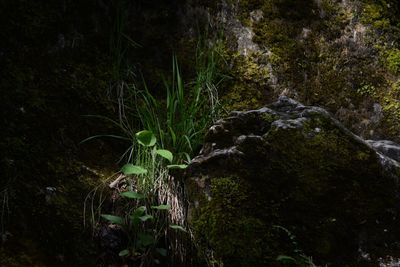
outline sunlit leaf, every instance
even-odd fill
[[[150,131],[146,130],[144,130],[137,133],[136,132],[136,137],[139,143],[140,144],[144,146],[154,146],[156,143],[156,138],[154,134]]]
[[[187,232],[186,229],[181,226],[172,224],[168,226],[173,229],[178,230],[185,232]]]
[[[174,161],[173,160],[173,155],[169,150],[159,149],[155,151],[157,152],[156,153],[162,157],[166,159],[170,162]]]
[[[172,169],[186,169],[188,165],[184,164],[173,164],[171,165],[167,165],[167,168]]]
[[[127,198],[134,199],[141,199],[145,198],[145,195],[132,191],[125,191],[127,192],[122,192],[120,195]]]
[[[125,175],[130,175],[134,174],[135,175],[146,174],[147,172],[147,170],[140,166],[135,165],[128,163],[130,164],[125,164],[121,169],[122,173]]]
[[[167,204],[165,205],[151,206],[152,209],[163,210],[168,210],[172,207],[171,206]]]
[[[117,216],[107,214],[103,214],[100,216],[112,223],[122,225],[124,224],[124,218]]]

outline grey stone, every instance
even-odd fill
[[[400,145],[392,141],[388,140],[367,140],[367,141],[372,147],[386,156],[390,158],[399,162],[400,162]]]

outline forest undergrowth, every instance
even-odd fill
[[[224,61],[219,53],[219,42],[211,46],[199,41],[197,48],[194,67],[194,78],[187,80],[183,78],[177,56],[172,57],[171,76],[161,78],[166,94],[160,96],[147,86],[145,77],[140,74],[124,78],[120,74],[113,88],[117,91],[118,119],[93,115],[89,116],[117,126],[119,133],[101,134],[89,137],[82,142],[103,137],[110,137],[126,141],[127,148],[118,161],[124,166],[112,176],[106,179],[89,193],[85,202],[85,224],[91,223],[95,235],[103,227],[115,226],[123,232],[124,239],[117,255],[111,257],[117,261],[140,266],[152,266],[156,264],[184,264],[189,248],[188,243],[191,238],[191,232],[186,221],[186,204],[183,187],[180,175],[201,145],[205,131],[218,117],[222,109],[219,101],[217,88],[224,79],[217,67]],[[126,68],[124,72],[132,75],[133,73]],[[135,79],[139,75],[141,79]]]

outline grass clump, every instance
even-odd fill
[[[189,260],[184,257],[186,248],[181,240],[189,240],[185,229],[186,221],[184,211],[183,190],[178,179],[171,175],[170,169],[186,169],[184,162],[188,162],[202,142],[202,137],[209,124],[218,117],[220,109],[217,87],[222,80],[217,70],[218,60],[218,50],[211,48],[207,52],[199,46],[195,63],[195,77],[190,81],[184,83],[177,57],[173,56],[171,77],[163,79],[164,96],[147,87],[146,81],[130,83],[121,81],[118,87],[118,95],[119,116],[118,120],[101,117],[114,124],[121,130],[120,134],[92,136],[86,140],[102,136],[118,138],[129,142],[129,146],[120,159],[126,163],[120,170],[118,178],[109,184],[117,201],[114,209],[103,212],[104,200],[100,187],[93,190],[87,198],[87,207],[92,210],[92,223],[97,223],[101,217],[108,224],[117,225],[124,233],[127,238],[126,244],[119,253],[120,262],[143,266]],[[95,205],[95,198],[99,198],[99,204]],[[138,129],[146,129],[138,133]]]
[[[177,57],[173,57],[172,64],[172,75],[170,79],[163,78],[163,81],[166,94],[164,98],[160,100],[155,96],[147,86],[144,79],[141,86],[136,83],[130,85],[126,84],[123,98],[124,102],[119,104],[122,111],[120,118],[120,123],[125,129],[123,130],[131,136],[133,127],[129,122],[130,118],[134,117],[138,118],[142,127],[151,131],[156,135],[158,142],[160,146],[170,150],[176,155],[178,161],[186,160],[189,161],[191,156],[202,142],[202,137],[204,132],[208,125],[217,118],[221,107],[219,101],[217,87],[220,83],[222,79],[217,70],[218,60],[218,54],[216,50],[212,49],[207,53],[200,50],[196,59],[196,74],[194,79],[186,84],[184,81],[179,66]]]

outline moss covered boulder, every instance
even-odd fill
[[[221,266],[317,266],[376,266],[388,256],[399,257],[400,241],[398,180],[400,176],[400,164],[376,151],[363,140],[346,129],[321,108],[305,106],[287,97],[281,97],[277,102],[257,110],[242,112],[232,112],[230,116],[217,122],[208,131],[203,149],[192,162],[187,172],[186,185],[190,201],[189,217],[200,252],[208,258],[210,264]]]

